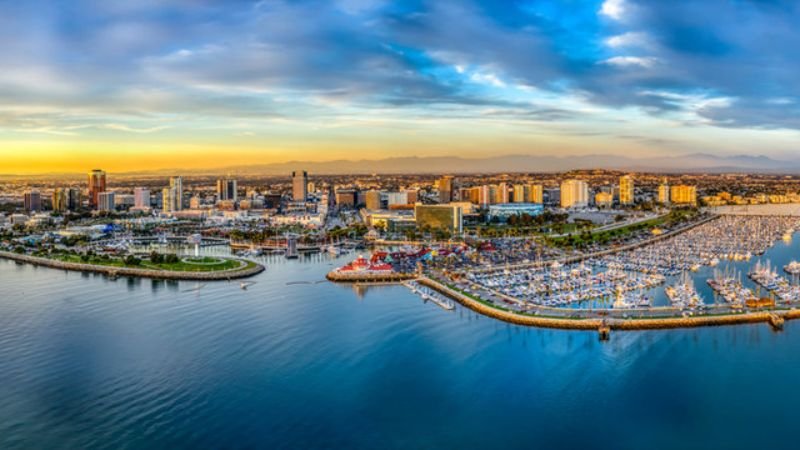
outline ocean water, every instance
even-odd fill
[[[613,333],[609,342],[599,342],[595,332],[560,331],[513,326],[484,317],[459,307],[453,313],[425,303],[400,285],[360,290],[323,281],[326,272],[347,259],[318,255],[291,262],[279,257],[265,259],[267,270],[245,291],[235,281],[203,284],[105,277],[33,267],[0,260],[0,448],[320,448],[369,449],[448,448],[610,448],[619,449],[798,448],[792,436],[800,399],[800,323],[787,322],[784,332],[773,332],[766,324],[680,330]],[[799,242],[774,247],[776,263],[783,264],[797,254]],[[695,274],[702,291],[707,273]]]

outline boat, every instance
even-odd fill
[[[684,308],[688,307],[691,308],[698,306],[702,303],[694,285],[692,278],[685,272],[675,284],[665,288],[665,293],[672,304],[677,307]]]
[[[792,275],[800,275],[800,262],[796,261],[793,260],[788,264],[783,267],[784,271]]]

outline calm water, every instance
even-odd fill
[[[236,283],[210,283],[198,291],[194,282],[169,283],[146,280],[118,280],[20,265],[0,260],[0,448],[502,448],[699,448],[798,448],[792,437],[800,404],[800,323],[788,322],[783,333],[774,333],[766,325],[612,334],[611,342],[601,343],[594,332],[568,332],[510,326],[461,309],[449,313],[422,301],[402,287],[380,287],[357,293],[350,287],[319,283],[335,261],[323,255],[300,261],[268,260],[268,268],[246,292]],[[776,259],[797,255],[798,243],[775,247]]]

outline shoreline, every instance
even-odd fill
[[[123,276],[156,279],[196,281],[220,281],[247,278],[263,272],[266,268],[262,265],[254,262],[238,259],[234,259],[245,264],[240,268],[221,271],[198,272],[186,271],[172,271],[126,267],[106,266],[91,264],[66,262],[47,258],[18,254],[4,251],[0,251],[0,258],[11,260],[16,262],[57,269],[80,272],[98,273],[113,277]],[[248,267],[249,263],[255,264],[253,267]]]

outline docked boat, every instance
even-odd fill
[[[800,262],[796,261],[791,261],[791,262],[783,267],[784,271],[789,274],[794,275],[800,275]]]
[[[665,288],[665,292],[673,306],[684,308],[694,308],[702,303],[694,285],[692,278],[688,274],[684,273],[678,281],[674,284]]]

